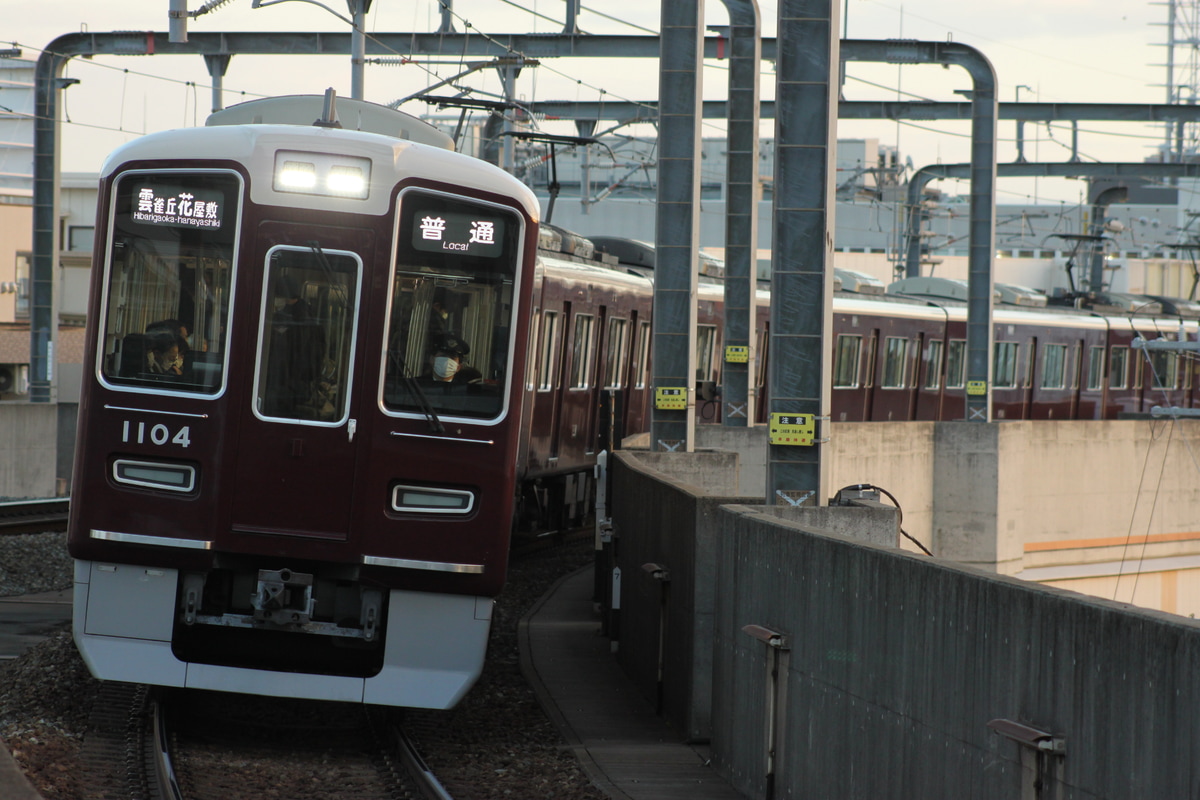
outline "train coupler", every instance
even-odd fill
[[[297,573],[287,569],[277,570],[259,570],[256,592],[251,598],[254,619],[261,621],[282,624],[302,625],[311,622],[315,603],[313,596],[313,575],[304,573]]]

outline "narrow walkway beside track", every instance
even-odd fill
[[[705,764],[707,756],[703,749],[682,743],[623,672],[610,651],[610,640],[597,634],[600,627],[591,603],[594,569],[590,566],[559,581],[520,624],[521,667],[551,720],[556,724],[596,786],[616,800],[741,800],[741,796]]]

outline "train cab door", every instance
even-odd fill
[[[260,254],[255,314],[257,334],[250,383],[245,389],[235,460],[230,519],[234,532],[294,536],[339,541],[348,538],[355,481],[357,411],[355,395],[355,356],[361,306],[360,299],[364,261],[370,258],[370,236],[355,230],[356,237],[325,238],[308,246],[276,244]],[[290,230],[271,231],[263,229],[263,241],[306,241]]]

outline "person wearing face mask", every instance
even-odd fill
[[[441,383],[464,384],[476,382],[482,379],[482,374],[476,369],[463,363],[464,358],[469,352],[470,348],[466,343],[452,334],[443,334],[435,343],[435,350],[430,377],[435,382]]]

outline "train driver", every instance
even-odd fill
[[[463,360],[470,350],[469,345],[453,334],[446,333],[439,337],[435,342],[435,355],[433,361],[431,379],[436,382],[460,384],[477,383],[482,380],[482,373],[473,367],[463,364]]]

